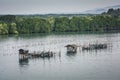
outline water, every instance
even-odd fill
[[[120,80],[120,33],[111,33],[109,34],[55,34],[49,34],[51,35],[43,34],[21,35],[17,36],[0,36],[0,80]],[[18,51],[19,48],[27,49],[31,52],[38,51],[46,51],[50,50],[56,52],[61,52],[61,57],[55,56],[57,57],[49,58],[44,58],[46,59],[38,58],[30,59],[22,61],[19,60]],[[94,43],[96,42],[106,42],[110,44],[110,47],[107,48],[102,50],[82,51],[81,48],[78,48],[77,53],[73,55],[72,54],[70,55],[66,53],[66,49],[64,46],[68,44],[86,45],[90,43]]]

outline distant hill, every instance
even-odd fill
[[[53,17],[57,17],[55,18],[60,17],[69,17],[70,18],[74,16],[89,16],[98,15],[96,14],[79,14],[75,13],[77,14],[73,13],[75,14],[72,13],[70,14],[35,14],[25,15],[27,14],[23,15],[17,15],[15,16],[22,17],[34,17],[38,18],[39,17],[44,18]],[[1,16],[2,16],[2,15],[1,14]]]
[[[100,14],[104,12],[105,12],[109,11],[107,10],[111,8],[115,9],[120,8],[120,5],[116,5],[114,6],[110,6],[102,8],[95,9],[91,10],[88,10],[82,13],[86,14]]]

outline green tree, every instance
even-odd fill
[[[9,28],[9,33],[12,34],[18,34],[17,27],[16,28],[16,23],[11,23],[11,24]]]
[[[6,23],[2,23],[4,24],[0,23],[0,34],[8,34],[8,27]]]
[[[70,22],[69,18],[67,17],[62,17],[58,18],[55,18],[55,24],[54,31],[59,32],[64,32],[69,30]]]
[[[72,17],[72,19],[70,21],[70,26],[69,31],[75,32],[76,31],[80,31],[80,27],[79,29],[80,25],[80,17]]]
[[[52,32],[55,25],[55,18],[54,17],[50,17],[47,19],[50,24],[50,28]]]

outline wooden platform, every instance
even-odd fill
[[[56,56],[56,55],[61,56],[61,55],[60,51],[59,53],[51,51],[41,51],[35,52],[35,51],[31,53],[29,53],[29,50],[19,49],[19,58],[23,59],[28,58],[39,58],[37,57],[44,58],[50,58]]]

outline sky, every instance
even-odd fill
[[[0,14],[42,14],[57,13],[77,13],[82,12],[88,10],[99,8],[101,8],[109,6],[118,5],[120,4],[120,0],[0,0]]]

